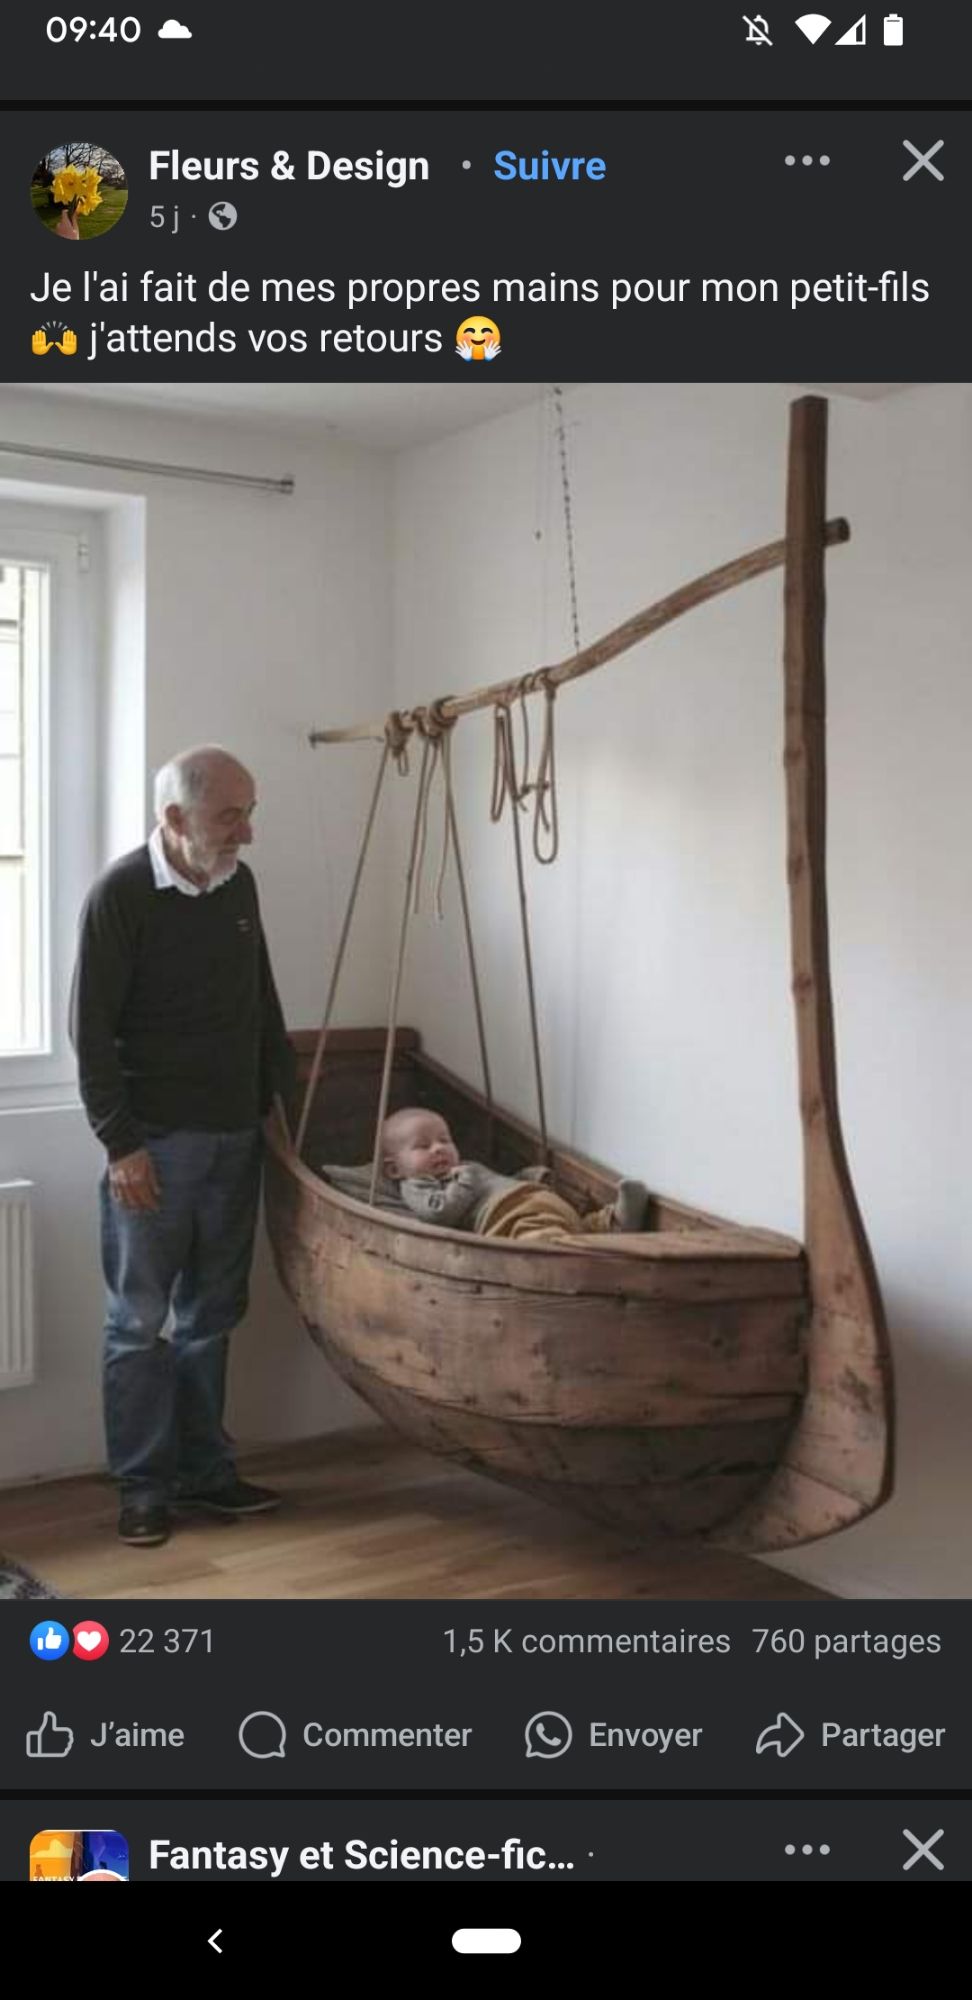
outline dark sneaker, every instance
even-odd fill
[[[275,1510],[281,1503],[281,1496],[271,1490],[236,1479],[231,1479],[224,1486],[196,1494],[190,1493],[181,1494],[176,1503],[180,1509],[212,1513],[224,1517],[235,1517],[259,1514]]]
[[[165,1543],[170,1537],[170,1523],[167,1509],[161,1505],[148,1505],[128,1502],[121,1505],[118,1527],[118,1537],[130,1546],[152,1547]]]

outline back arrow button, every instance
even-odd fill
[[[209,1937],[208,1942],[217,1954],[222,1955],[223,1949],[221,1945],[217,1943],[217,1939],[223,1935],[222,1928],[219,1928]]]

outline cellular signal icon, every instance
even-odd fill
[[[816,43],[831,25],[830,19],[818,13],[809,13],[798,18],[795,24],[811,43]]]
[[[866,15],[862,14],[845,33],[838,38],[835,46],[864,46],[866,42]]]

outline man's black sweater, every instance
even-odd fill
[[[71,1037],[78,1055],[80,1091],[91,1126],[113,1160],[142,1147],[145,1128],[227,1131],[254,1125],[269,1108],[275,1091],[288,1092],[294,1066],[263,935],[254,878],[243,862],[225,884],[198,897],[156,887],[147,845],[117,861],[93,887],[81,915],[78,953],[71,998]]]

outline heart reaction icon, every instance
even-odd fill
[[[101,1624],[93,1620],[85,1620],[78,1623],[73,1629],[73,1652],[76,1657],[83,1660],[98,1660],[107,1652],[110,1642],[109,1633]]]

